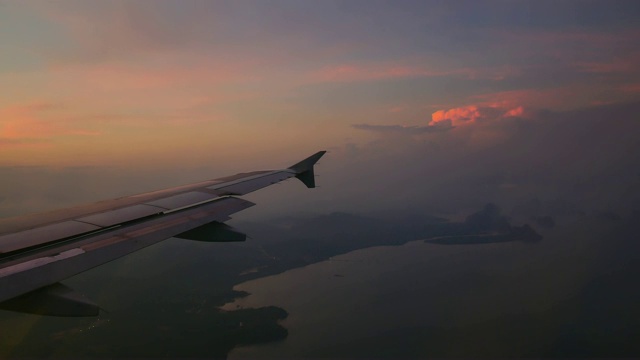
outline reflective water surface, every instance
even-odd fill
[[[269,277],[246,282],[234,288],[253,294],[224,306],[228,309],[247,308],[274,304],[288,310],[289,316],[282,323],[289,331],[289,336],[282,342],[239,348],[232,351],[231,358],[253,357],[364,356],[418,357],[443,356],[579,356],[638,353],[639,347],[633,339],[640,329],[633,316],[638,314],[637,302],[640,293],[633,284],[640,267],[632,262],[636,254],[620,257],[608,246],[625,244],[628,250],[637,249],[632,233],[612,231],[617,226],[580,219],[546,232],[544,242],[533,245],[524,243],[442,246],[416,241],[397,247],[379,247],[355,251],[323,262]]]

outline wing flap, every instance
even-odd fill
[[[76,221],[66,221],[59,223],[53,224],[16,233],[0,236],[0,255],[26,248],[39,245],[46,242],[65,238],[80,234],[98,230],[99,226]]]
[[[224,195],[244,195],[254,191],[282,181],[295,176],[295,173],[291,171],[274,171],[269,173],[251,177],[252,178],[237,180],[230,184],[226,183],[219,184],[208,187],[207,189],[217,194]]]
[[[198,191],[191,192],[185,193],[164,198],[150,202],[147,202],[144,204],[163,208],[167,210],[173,210],[184,207],[200,203],[207,201],[212,200],[218,197],[217,195]]]
[[[154,215],[161,213],[164,209],[154,206],[142,204],[136,205],[96,214],[76,219],[78,221],[103,227],[107,227],[142,218],[147,216]]]

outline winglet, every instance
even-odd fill
[[[314,165],[327,151],[319,151],[313,155],[299,162],[288,168],[296,172],[296,177],[301,181],[309,188],[314,188],[315,184]]]

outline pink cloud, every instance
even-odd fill
[[[231,82],[257,80],[256,76],[247,71],[247,64],[241,63],[215,63],[209,60],[193,58],[185,59],[171,58],[167,56],[162,64],[143,65],[123,64],[115,62],[77,66],[55,66],[51,68],[52,71],[63,76],[88,84],[96,88],[108,90],[121,90],[130,89],[134,90],[147,89],[170,88],[182,85],[213,85]]]
[[[39,143],[56,137],[65,136],[92,136],[101,135],[100,131],[77,128],[67,120],[54,116],[44,116],[40,113],[49,109],[48,105],[44,107],[37,104],[11,106],[0,109],[0,138],[4,145],[19,145],[35,143]]]
[[[28,106],[12,106],[0,110],[0,123],[3,127],[0,127],[0,137],[7,139],[34,138],[46,138],[50,135],[59,131],[55,123],[40,120],[36,116],[35,111],[31,110]]]
[[[453,126],[458,126],[463,125],[474,122],[478,119],[485,117],[481,113],[479,107],[474,105],[462,107],[445,110],[438,110],[432,114],[432,119],[429,125],[434,125],[440,122],[447,121],[451,121]]]
[[[524,115],[524,109],[522,106],[518,106],[518,107],[511,109],[504,113],[503,117],[523,117]]]
[[[174,57],[168,56],[161,62],[152,62],[144,66],[137,63],[126,63],[113,61],[94,64],[70,64],[51,67],[47,75],[51,82],[57,84],[57,88],[62,90],[58,97],[69,107],[64,109],[72,122],[87,121],[93,124],[108,126],[107,122],[115,120],[122,124],[153,126],[163,123],[175,122],[181,124],[215,120],[226,116],[226,109],[218,109],[215,105],[258,99],[273,90],[273,86],[267,87],[266,82],[259,81],[261,74],[253,69],[250,62],[227,63],[212,61],[199,57],[193,58],[178,56]]]
[[[502,119],[513,117],[527,117],[527,113],[523,106],[510,107],[504,104],[476,104],[443,110],[439,110],[433,113],[429,125],[435,125],[443,123],[449,123],[455,127],[465,126],[482,122],[488,122],[493,120]]]

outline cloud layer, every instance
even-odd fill
[[[543,5],[526,1],[526,13],[520,4],[506,4],[502,1],[441,3],[437,2],[342,2],[292,3],[288,1],[260,2],[189,2],[155,1],[153,9],[135,1],[67,1],[52,3],[44,1],[6,3],[0,16],[0,34],[12,34],[1,39],[8,58],[0,64],[0,84],[11,84],[0,88],[0,129],[4,151],[0,165],[71,165],[140,163],[175,164],[223,161],[229,165],[252,161],[251,154],[287,156],[291,148],[310,153],[320,148],[365,145],[371,134],[428,137],[432,143],[467,140],[479,147],[506,141],[522,120],[539,121],[538,111],[564,112],[605,104],[619,104],[638,101],[640,78],[637,44],[640,34],[636,21],[638,8],[630,3],[567,2]],[[25,109],[25,104],[56,104],[56,108]],[[47,152],[33,146],[35,142],[46,142]]]

